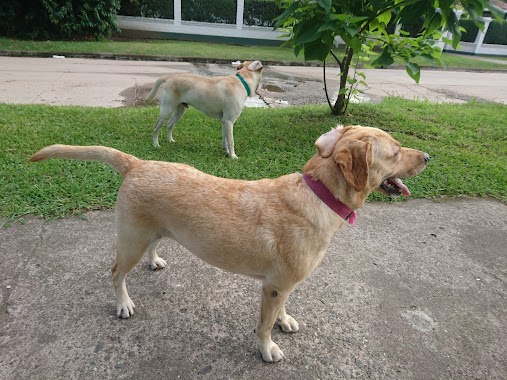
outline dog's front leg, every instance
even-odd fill
[[[229,156],[230,157],[234,159],[237,159],[234,148],[233,127],[233,122],[227,120],[223,120],[222,123],[223,140],[222,144],[225,151]]]
[[[271,331],[280,309],[284,304],[289,295],[290,291],[280,289],[272,285],[264,284],[262,290],[260,313],[260,318],[256,330],[256,334],[263,360],[267,362],[277,362],[284,358],[284,354],[283,353],[276,343],[273,342],[271,338]]]

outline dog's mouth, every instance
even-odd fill
[[[406,196],[410,196],[410,190],[403,183],[399,178],[395,177],[389,177],[382,182],[379,187],[382,193],[391,197],[398,197],[402,195]]]

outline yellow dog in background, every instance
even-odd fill
[[[263,67],[260,61],[245,61],[237,66],[237,71],[234,75],[226,76],[207,77],[188,73],[167,75],[158,79],[145,101],[152,101],[159,90],[161,91],[159,117],[153,128],[153,146],[159,147],[158,135],[161,127],[168,119],[168,142],[174,142],[172,131],[174,126],[184,114],[187,107],[192,106],[208,116],[221,120],[222,124],[222,146],[227,155],[233,158],[237,158],[234,147],[233,126],[243,110],[246,98],[256,92],[261,80]]]

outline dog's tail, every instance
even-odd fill
[[[133,156],[112,148],[101,146],[77,146],[61,145],[57,144],[46,147],[40,150],[30,157],[29,161],[34,162],[45,160],[51,158],[57,158],[90,161],[98,161],[103,162],[109,165],[117,171],[123,176],[131,169],[133,165],[141,161],[141,160]]]
[[[156,80],[156,81],[151,91],[148,96],[145,100],[145,102],[149,102],[153,100],[157,93],[159,88],[167,79],[167,77],[165,76]]]

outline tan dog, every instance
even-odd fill
[[[231,158],[237,158],[234,148],[233,125],[242,112],[246,98],[255,93],[261,80],[263,67],[260,61],[249,62],[245,61],[237,66],[236,74],[228,76],[206,77],[189,73],[164,76],[158,79],[145,101],[148,102],[154,99],[157,92],[161,87],[160,108],[159,118],[154,126],[153,137],[153,145],[159,148],[158,136],[160,128],[168,119],[168,142],[174,142],[172,131],[174,126],[183,115],[188,106],[193,106],[208,116],[222,120],[222,147]]]
[[[72,159],[101,161],[110,165],[124,177],[117,199],[116,210],[117,232],[117,253],[112,272],[119,317],[128,318],[134,313],[134,304],[127,293],[125,278],[147,251],[152,269],[166,267],[166,262],[157,255],[156,248],[161,238],[168,237],[177,241],[201,259],[217,267],[262,280],[260,315],[256,331],[262,358],[268,362],[277,362],[285,356],[271,338],[271,330],[276,320],[284,332],[298,332],[298,322],[286,313],[285,303],[289,295],[321,262],[332,237],[347,221],[352,224],[356,209],[362,207],[368,194],[375,190],[391,196],[409,195],[409,190],[400,179],[416,175],[424,169],[429,159],[427,153],[403,147],[387,133],[375,128],[349,126],[334,129],[318,138],[316,144],[318,151],[303,167],[304,174],[294,173],[277,178],[248,181],[218,178],[204,173],[184,164],[142,160],[111,148],[97,146],[85,147],[55,145],[44,148],[31,157],[30,161],[39,161],[54,157]]]

